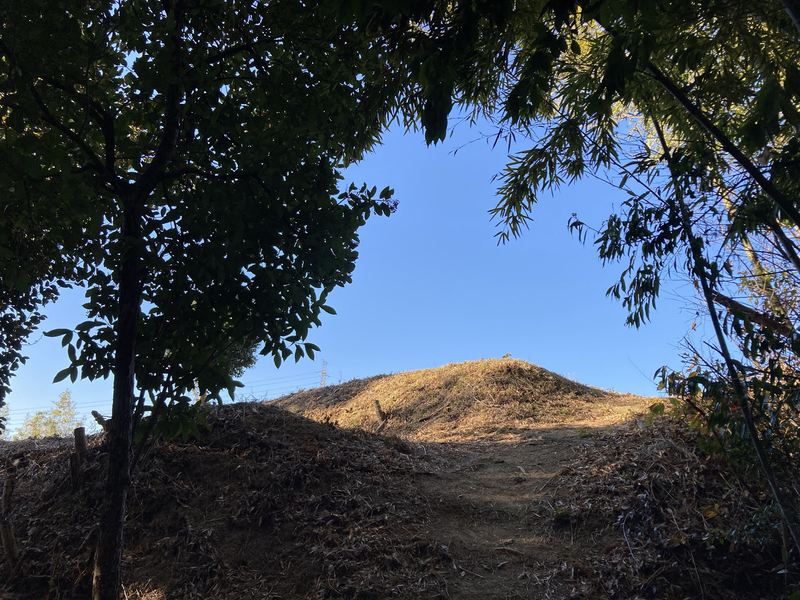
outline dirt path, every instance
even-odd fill
[[[432,515],[426,535],[438,542],[452,558],[452,568],[446,575],[448,597],[454,599],[567,598],[576,585],[575,567],[587,551],[600,551],[610,543],[609,533],[585,524],[579,529],[560,517],[555,501],[569,492],[560,488],[560,475],[579,460],[576,450],[584,445],[604,445],[632,409],[641,410],[641,404],[617,406],[596,418],[569,426],[515,431],[476,441],[430,445],[424,447],[431,457],[431,472],[419,475],[419,489],[430,501]]]

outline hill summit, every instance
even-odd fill
[[[490,359],[446,365],[438,368],[379,376],[303,391],[276,399],[272,404],[321,422],[329,421],[341,427],[374,430],[404,438],[442,441],[466,435],[480,435],[528,429],[548,424],[574,422],[609,411],[633,397],[583,385],[525,361],[513,359]]]

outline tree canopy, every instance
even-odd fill
[[[73,335],[76,359],[62,375],[95,378],[110,375],[116,305],[113,300],[126,242],[120,238],[127,204],[139,223],[142,298],[150,308],[140,321],[139,354],[151,362],[140,361],[137,383],[146,387],[168,370],[173,380],[189,380],[179,365],[204,363],[224,350],[209,342],[225,338],[267,341],[279,359],[288,358],[288,348],[302,339],[319,312],[329,287],[347,282],[355,258],[353,233],[374,206],[365,190],[352,189],[339,199],[337,164],[357,158],[377,140],[382,115],[395,95],[366,39],[350,27],[330,27],[335,14],[309,13],[292,1],[236,8],[225,3],[98,3],[63,7],[44,2],[7,7],[4,16],[2,106],[5,141],[3,179],[8,191],[2,281],[9,292],[30,294],[37,282],[47,285],[76,281],[88,285],[89,319]],[[215,390],[229,386],[223,374],[207,368],[202,381]],[[235,37],[209,34],[209,30],[238,30]],[[24,298],[8,305],[26,311]],[[62,261],[69,265],[59,273],[51,266]],[[239,314],[227,312],[234,298]],[[47,297],[38,291],[32,301]],[[300,355],[307,347],[291,348]]]
[[[304,341],[311,326],[318,325],[330,290],[349,281],[357,254],[357,231],[372,213],[389,214],[392,190],[352,186],[340,191],[340,167],[361,157],[379,138],[380,129],[395,109],[402,79],[386,68],[385,49],[334,6],[309,7],[293,1],[243,3],[214,0],[34,2],[0,2],[0,166],[0,183],[6,198],[0,236],[0,293],[5,301],[0,342],[7,367],[0,372],[1,393],[21,358],[20,343],[41,320],[40,306],[56,297],[59,288],[76,284],[86,287],[88,320],[71,329],[48,332],[61,338],[71,362],[56,378],[114,377],[113,425],[109,434],[109,476],[95,571],[95,598],[116,598],[122,526],[134,423],[154,423],[184,416],[191,406],[187,392],[197,385],[212,396],[233,386],[232,346],[259,347],[278,363],[292,356],[312,355],[318,348]]]

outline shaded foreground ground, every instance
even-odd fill
[[[521,361],[486,361],[354,382],[293,395],[277,403],[320,419],[322,424],[273,405],[246,403],[209,408],[210,431],[199,443],[159,442],[139,474],[129,500],[124,566],[125,598],[450,598],[454,599],[559,598],[781,598],[793,592],[793,572],[781,562],[780,538],[772,531],[758,531],[738,542],[724,533],[747,525],[764,499],[745,495],[720,459],[699,455],[692,435],[681,423],[663,420],[648,428],[633,416],[654,401],[587,388]],[[22,556],[12,568],[0,550],[0,599],[88,597],[94,530],[102,497],[102,475],[106,459],[101,436],[93,439],[81,487],[72,492],[67,473],[68,439],[0,444],[0,459],[19,461],[11,515]],[[385,418],[379,422],[373,400],[377,400]]]

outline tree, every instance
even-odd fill
[[[421,123],[431,143],[443,138],[452,106],[497,118],[496,141],[527,139],[531,147],[514,155],[501,177],[500,200],[493,213],[501,224],[500,241],[522,234],[539,195],[589,174],[607,178],[628,193],[628,201],[596,231],[595,243],[603,261],[627,260],[626,269],[608,293],[622,300],[629,312],[628,323],[638,327],[649,319],[664,273],[682,273],[694,282],[714,328],[717,360],[694,356],[688,373],[665,377],[669,389],[695,405],[713,429],[750,442],[775,501],[800,552],[800,527],[797,522],[797,491],[774,468],[779,461],[794,469],[800,389],[796,290],[800,281],[799,241],[800,70],[798,13],[794,2],[766,2],[758,5],[710,1],[632,2],[617,0],[554,2],[534,0],[523,2],[429,4],[421,20],[417,75],[421,100],[408,117]],[[583,237],[590,229],[576,218],[570,225]]]
[[[234,344],[258,345],[278,363],[291,357],[312,356],[317,348],[304,340],[322,312],[334,312],[324,303],[331,289],[349,282],[357,254],[357,231],[372,213],[389,214],[392,191],[352,187],[339,193],[340,166],[357,159],[374,144],[397,102],[405,71],[388,69],[383,46],[333,6],[321,4],[313,9],[292,0],[235,4],[221,0],[150,0],[74,2],[0,2],[0,116],[2,130],[0,180],[8,208],[2,219],[0,270],[11,301],[13,332],[3,331],[0,347],[10,349],[12,366],[22,360],[17,345],[38,322],[40,306],[57,295],[57,289],[75,283],[86,286],[88,319],[71,330],[51,331],[67,347],[70,363],[55,379],[114,377],[108,475],[95,564],[93,598],[117,599],[125,504],[131,475],[131,450],[135,424],[148,433],[160,421],[191,414],[188,392],[196,384],[213,398],[236,387],[225,352]],[[6,387],[10,372],[0,372]]]
[[[78,408],[72,400],[70,391],[66,390],[60,396],[58,401],[53,401],[53,408],[48,411],[40,411],[32,415],[27,415],[22,425],[15,433],[12,439],[17,440],[28,438],[54,437],[67,437],[72,435],[75,428],[84,426],[84,419],[78,419]]]

